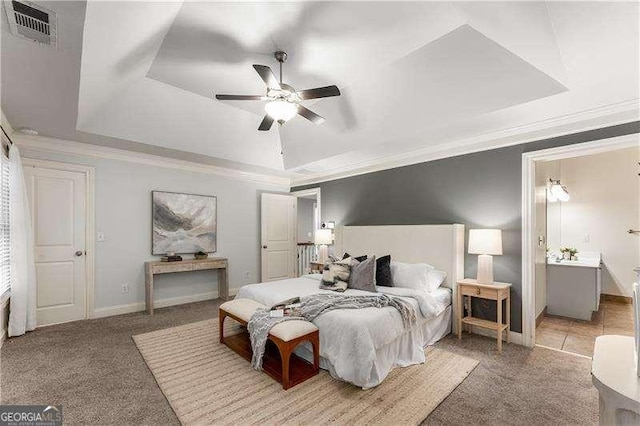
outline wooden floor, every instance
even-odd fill
[[[625,304],[607,301],[600,304],[600,310],[595,314],[594,319],[590,322],[550,316],[545,316],[536,330],[536,344],[568,352],[591,357],[593,353],[595,338],[601,335],[634,335],[633,308],[631,304]]]

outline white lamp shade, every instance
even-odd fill
[[[315,234],[314,242],[318,245],[331,245],[333,242],[332,233],[330,229],[316,229]]]
[[[494,255],[502,255],[502,235],[500,229],[471,229],[469,232],[469,239],[468,254]]]

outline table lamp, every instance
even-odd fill
[[[323,264],[326,260],[328,255],[328,248],[327,246],[333,243],[332,233],[331,229],[316,229],[314,237],[314,243],[320,246],[319,255],[319,262]]]
[[[469,239],[468,254],[478,254],[477,282],[483,284],[493,284],[493,260],[492,255],[502,255],[502,239],[501,230],[497,229],[471,229],[469,232]]]

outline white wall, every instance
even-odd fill
[[[561,237],[562,233],[561,224],[561,214],[562,202],[547,202],[547,246],[551,250],[557,251],[562,245]],[[557,180],[561,180],[561,160],[547,162],[548,166],[547,183],[549,179]]]
[[[603,271],[603,293],[628,296],[632,296],[632,284],[636,278],[633,269],[640,264],[640,236],[626,233],[629,228],[640,229],[640,168],[638,164],[640,157],[640,148],[632,148],[605,153],[562,160],[560,166],[562,183],[567,186],[571,199],[560,206],[561,225],[560,246],[575,246],[580,251],[601,251],[605,267]],[[589,241],[585,241],[587,234]]]
[[[115,160],[47,152],[23,148],[22,157],[90,165],[95,167],[95,189],[96,231],[105,232],[105,242],[96,242],[95,273],[95,304],[97,316],[140,310],[144,302],[144,261],[159,259],[151,255],[151,190],[160,190],[211,195],[217,196],[218,232],[217,241],[218,251],[214,256],[228,257],[229,261],[229,285],[233,295],[241,285],[258,282],[260,274],[259,229],[259,198],[261,192],[288,192],[288,187],[232,179],[211,174],[194,172]],[[199,299],[217,297],[217,275],[214,270],[157,276],[154,282],[155,301],[189,297]],[[129,283],[130,293],[122,293],[122,286]]]
[[[556,214],[550,211],[553,207],[552,203],[548,203],[546,195],[549,179],[559,179],[559,161],[541,161],[536,163],[536,234],[545,236],[547,243],[546,247],[551,247],[554,232],[553,229],[559,227],[560,218],[558,209]],[[536,254],[536,271],[535,275],[536,279],[536,291],[535,295],[536,317],[542,313],[547,304],[546,295],[546,251],[539,250]],[[557,234],[559,239],[559,231]]]

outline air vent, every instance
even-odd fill
[[[10,29],[12,34],[39,43],[52,46],[57,48],[57,21],[55,13],[31,2],[12,0],[14,1],[3,1],[7,15]]]

